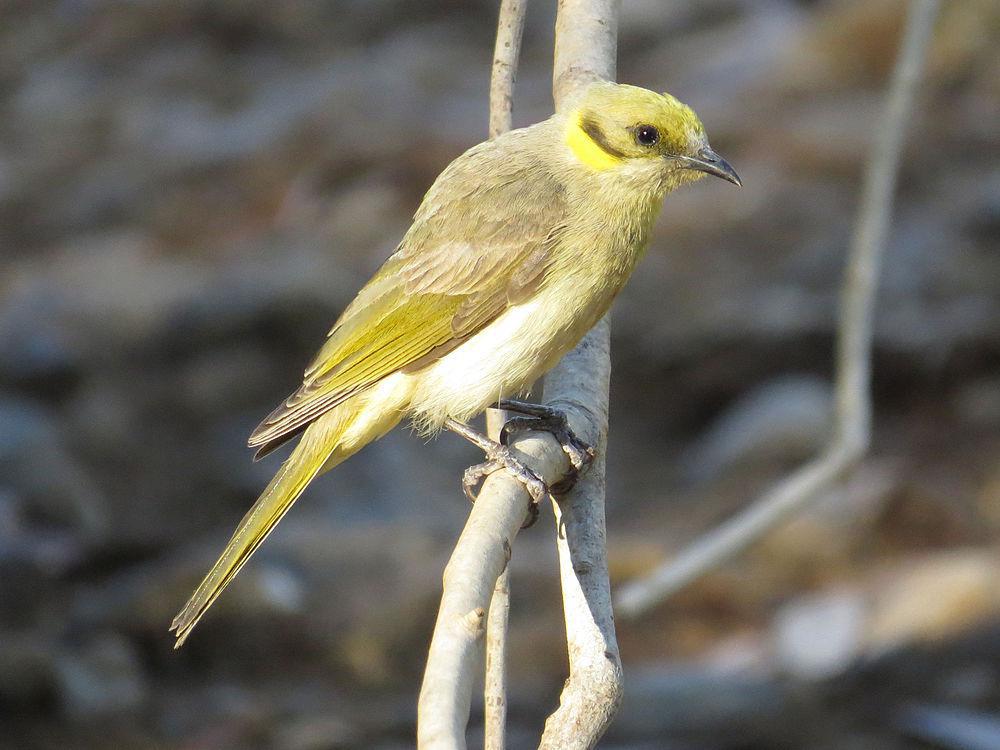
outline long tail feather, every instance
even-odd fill
[[[330,412],[312,425],[305,432],[299,444],[240,523],[222,554],[169,627],[176,635],[175,649],[183,644],[203,615],[237,574],[310,483],[322,470],[330,468],[348,455],[338,456],[338,442],[351,420],[344,415]]]

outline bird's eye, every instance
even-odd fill
[[[638,144],[644,146],[653,146],[659,141],[660,135],[656,127],[649,125],[640,125],[635,128],[635,139]]]

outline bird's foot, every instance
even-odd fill
[[[564,494],[571,490],[580,476],[586,472],[595,459],[596,452],[593,447],[579,439],[569,428],[566,416],[562,411],[543,405],[514,400],[501,400],[499,406],[503,409],[525,415],[508,420],[504,425],[500,435],[500,442],[508,446],[513,433],[524,431],[545,431],[553,435],[560,445],[570,461],[571,468],[563,478],[549,487],[549,491],[555,494]]]
[[[496,443],[495,447],[487,451],[487,461],[467,468],[463,475],[462,483],[464,492],[471,502],[475,502],[478,496],[477,487],[489,475],[498,470],[504,470],[524,485],[532,500],[529,506],[529,516],[521,528],[527,528],[534,524],[539,514],[538,505],[545,498],[549,491],[545,483],[535,472],[514,456],[510,448]]]
[[[465,438],[482,449],[487,460],[482,463],[471,466],[464,472],[462,482],[464,493],[473,504],[478,496],[477,488],[486,477],[496,471],[504,470],[523,484],[532,500],[529,507],[529,517],[522,528],[526,528],[534,524],[539,514],[538,505],[549,493],[549,488],[537,474],[515,455],[512,449],[505,445],[493,441],[464,424],[455,420],[448,420],[445,425],[448,429]]]

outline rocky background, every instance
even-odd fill
[[[11,0],[0,5],[0,748],[392,749],[412,746],[415,701],[445,560],[467,513],[458,478],[477,452],[450,435],[427,444],[401,429],[315,484],[179,653],[166,627],[281,458],[253,464],[243,444],[249,431],[294,385],[332,320],[398,241],[425,187],[448,161],[484,136],[495,4],[486,0],[288,0]],[[919,108],[912,119],[878,310],[875,449],[847,485],[755,548],[637,621],[618,620],[628,682],[623,712],[602,747],[681,750],[1000,749],[1000,22],[996,0],[944,1]],[[624,0],[619,79],[670,91],[697,108],[718,150],[740,169],[744,190],[707,180],[669,199],[648,258],[616,308],[609,483],[610,564],[617,583],[647,571],[811,455],[827,436],[835,301],[865,163],[906,6],[896,0],[712,0],[696,3]],[[550,515],[545,514],[513,550],[511,747],[530,747],[566,672]],[[532,8],[514,119],[522,125],[548,115],[553,2]]]

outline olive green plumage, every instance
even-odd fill
[[[236,530],[225,551],[172,624],[178,646],[316,474],[333,467],[407,417],[425,434],[438,430],[448,418],[467,421],[500,398],[519,394],[560,359],[607,310],[643,253],[663,196],[706,172],[740,184],[730,166],[710,150],[701,123],[691,109],[670,96],[628,86],[600,82],[588,88],[573,111],[472,147],[444,170],[427,193],[399,247],[347,307],[306,372],[302,385],[258,426],[248,442],[262,454],[301,434],[300,443]]]

